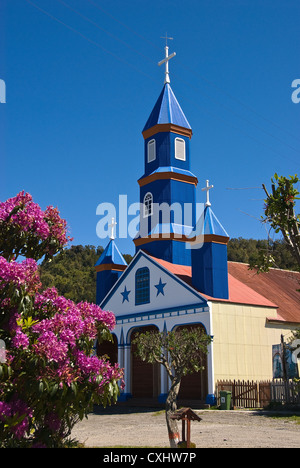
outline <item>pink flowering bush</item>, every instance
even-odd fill
[[[36,258],[42,256],[42,245],[45,249],[45,255],[50,257],[66,243],[67,238],[65,234],[66,226],[58,216],[58,212],[48,208],[44,214],[28,195],[23,193],[4,203],[0,203],[0,245],[2,249],[0,257],[0,338],[6,345],[5,361],[0,362],[0,447],[63,447],[75,423],[88,414],[94,404],[106,404],[116,401],[119,393],[119,384],[122,377],[122,372],[117,365],[112,366],[107,359],[96,356],[93,350],[96,340],[111,339],[111,332],[116,324],[114,314],[102,310],[97,305],[84,302],[77,304],[59,295],[54,287],[41,292]],[[19,263],[14,259],[19,253],[28,257]],[[3,236],[4,231],[10,236],[5,244]],[[31,250],[33,245],[37,246],[38,254]],[[53,244],[48,240],[56,238]],[[12,248],[13,244],[20,246]],[[50,245],[54,246],[52,251]]]
[[[60,218],[57,208],[49,206],[43,212],[38,204],[34,203],[31,195],[23,191],[4,202],[0,202],[0,254],[10,260],[21,255],[37,260],[43,257],[50,258],[65,247],[71,239],[67,234],[67,226],[66,221]]]

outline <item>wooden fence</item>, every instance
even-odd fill
[[[271,401],[274,402],[284,403],[294,405],[300,405],[300,386],[299,382],[291,381],[293,380],[286,381],[278,380],[274,380],[271,384]]]
[[[279,380],[255,382],[256,381],[217,381],[216,391],[218,406],[220,403],[220,390],[230,391],[232,395],[232,407],[255,408],[260,408],[268,406],[272,402],[284,404],[300,405],[300,388],[299,383],[292,381],[287,381]]]

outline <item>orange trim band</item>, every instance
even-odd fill
[[[211,242],[212,243],[216,243],[226,245],[228,244],[230,238],[228,237],[212,234],[205,234],[207,235],[202,235],[191,238],[190,240],[191,242],[196,244],[199,243],[207,243]]]
[[[128,267],[125,265],[116,265],[112,263],[108,264],[104,264],[96,266],[95,267],[96,272],[108,270],[119,271],[123,271]]]
[[[142,238],[136,239],[134,240],[134,244],[137,246],[159,240],[164,240],[168,241],[169,240],[173,240],[181,242],[189,242],[193,241],[193,239],[183,235],[171,233],[165,233],[163,234],[153,234],[150,236]]]
[[[147,176],[142,179],[141,178],[138,182],[140,186],[141,187],[154,181],[159,180],[174,180],[191,184],[197,186],[199,180],[195,177],[182,174],[180,174],[172,172],[160,172],[162,173],[157,173]]]
[[[157,124],[143,132],[142,133],[145,140],[155,134],[162,132],[170,132],[182,135],[183,136],[188,136],[191,140],[192,134],[192,130],[187,128],[167,123],[169,124]]]
[[[139,238],[134,240],[134,245],[138,246],[159,240],[173,240],[181,242],[187,242],[193,244],[210,243],[208,242],[221,244],[223,245],[227,245],[230,237],[225,237],[211,234],[211,235],[198,236],[194,237],[188,237],[183,235],[171,233],[165,233],[163,234],[153,234],[149,236],[143,238]]]

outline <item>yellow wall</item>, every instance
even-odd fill
[[[245,305],[224,303],[212,303],[212,314],[214,342],[213,348],[214,358],[214,380],[259,380],[267,380],[272,379],[272,345],[280,343],[281,333],[286,338],[294,327],[271,324],[266,323],[266,317],[276,317],[276,309]]]

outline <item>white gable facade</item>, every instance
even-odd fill
[[[140,250],[100,305],[103,309],[113,311],[116,317],[116,326],[114,332],[118,346],[118,362],[125,372],[125,387],[120,399],[125,400],[135,395],[132,386],[132,369],[133,361],[131,341],[134,332],[143,327],[155,326],[157,330],[166,332],[174,330],[178,326],[195,324],[203,326],[208,335],[212,335],[211,304],[195,290],[165,268],[144,252]],[[212,352],[212,344],[209,350],[207,362],[208,394],[214,395],[214,384]],[[160,371],[158,401],[164,401],[168,392],[169,382],[163,367]]]

